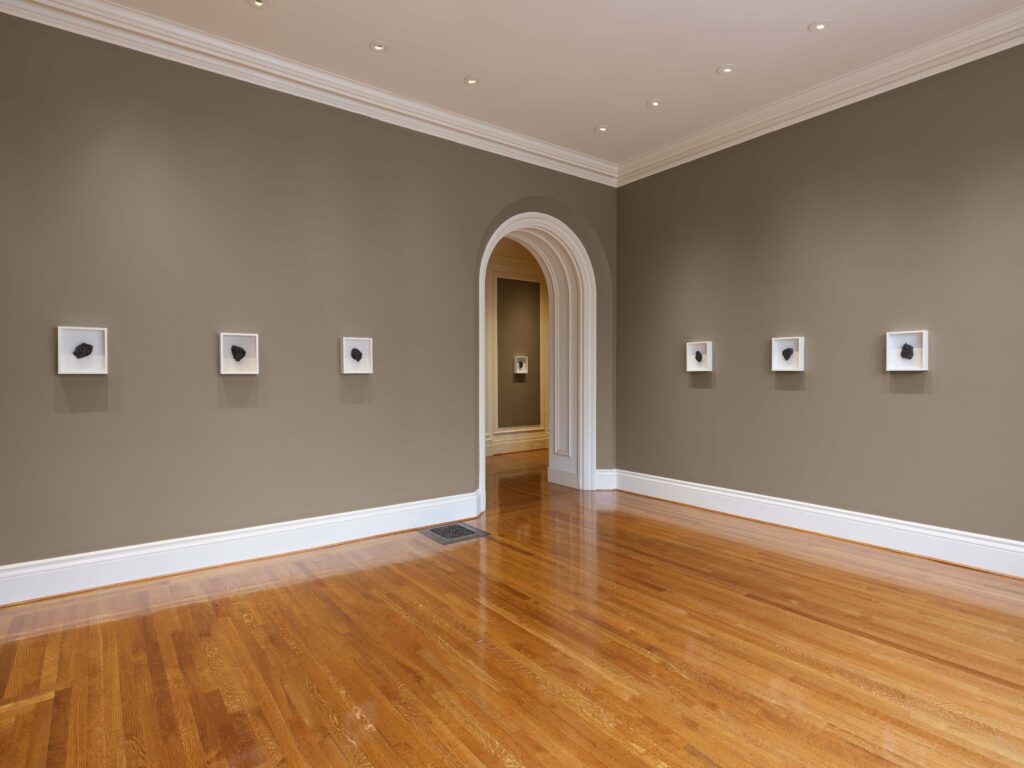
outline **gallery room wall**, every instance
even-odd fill
[[[1016,539],[1024,539],[1019,470],[1024,419],[1020,392],[1024,369],[1019,336],[1024,325],[1024,114],[1024,48],[1017,48],[782,130],[619,189],[618,468]],[[931,371],[921,374],[886,374],[882,340],[886,330],[930,330]],[[784,335],[806,336],[806,374],[771,374],[768,339]],[[686,374],[682,345],[707,339],[714,341],[714,373]]]
[[[0,14],[0,317],[6,330],[0,386],[0,564],[474,491],[477,485],[477,290],[483,249],[496,226],[517,212],[540,211],[561,219],[578,234],[591,256],[598,283],[598,467],[614,467],[614,355],[615,193],[614,189]],[[110,371],[107,377],[55,376],[55,327],[60,324],[109,327]],[[223,331],[257,332],[261,341],[259,377],[221,377],[217,371],[217,333]],[[339,376],[340,336],[373,337],[374,375]]]

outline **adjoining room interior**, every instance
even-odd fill
[[[487,456],[526,451],[549,451],[548,416],[548,294],[543,272],[536,259],[527,248],[514,240],[506,238],[499,242],[487,264],[485,305],[486,383],[486,402],[485,447]]]
[[[0,317],[5,327],[0,406],[0,766],[518,766],[525,768],[1024,766],[1024,527],[1019,488],[1024,257],[1024,4],[1010,0],[735,3],[482,4],[276,0],[0,0]]]

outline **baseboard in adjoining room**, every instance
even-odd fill
[[[477,491],[463,494],[201,535],[0,566],[0,606],[232,563],[312,549],[370,537],[474,518],[482,512],[481,493]]]
[[[851,541],[1024,579],[1024,542],[769,496],[623,470],[599,470],[599,488],[613,487],[618,490]]]
[[[533,427],[522,427],[501,429],[487,436],[485,442],[486,456],[491,456],[535,450],[547,450],[549,446],[549,433],[542,425]]]

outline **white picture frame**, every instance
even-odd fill
[[[886,333],[886,372],[926,372],[929,368],[929,332],[925,330],[893,331]],[[903,348],[906,343],[912,350],[912,356],[908,358],[903,358]]]
[[[794,372],[805,372],[805,338],[801,336],[793,336],[791,337],[776,337],[771,339],[771,357],[772,371],[781,373]],[[785,352],[787,349],[791,349],[792,353],[787,360]]]
[[[707,373],[713,371],[713,345],[712,341],[697,341],[693,342],[687,342],[685,351],[686,359],[686,371],[690,373]]]
[[[67,326],[57,326],[57,375],[108,375],[108,332],[107,328]],[[76,356],[76,351],[81,345],[87,345],[91,348],[86,356]]]
[[[220,375],[256,375],[260,374],[259,349],[259,333],[221,332],[219,336]],[[245,356],[236,361],[232,347],[238,347],[245,351]]]
[[[340,342],[341,364],[341,373],[346,375],[357,374],[372,374],[374,369],[373,364],[373,339],[368,337],[343,337]]]
[[[514,375],[527,375],[529,366],[528,356],[524,355],[515,355],[514,358],[513,369]]]

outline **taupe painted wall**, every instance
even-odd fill
[[[471,491],[477,486],[477,290],[483,249],[496,225],[518,212],[537,210],[559,217],[577,232],[592,257],[599,290],[598,466],[614,467],[614,353],[616,190],[0,14],[0,327],[4,327],[0,387],[0,564]],[[56,324],[102,325],[110,328],[110,375],[105,378],[55,376],[54,347]],[[217,375],[216,334],[224,330],[260,332],[262,373],[257,379]],[[340,377],[338,337],[373,336],[376,374]]]
[[[497,278],[497,335],[498,367],[497,393],[498,397],[498,424],[499,428],[537,425],[541,423],[540,358],[540,283],[502,278]],[[515,374],[514,358],[518,355],[528,355],[527,374]]]
[[[1021,485],[1024,361],[1024,97],[1024,47],[1002,53],[727,150],[619,190],[618,460],[621,468],[1024,540]],[[885,374],[882,336],[887,330],[930,329],[932,370],[926,374]],[[769,373],[769,337],[805,334],[808,372],[801,376]],[[682,348],[685,340],[714,340],[716,371],[709,377],[684,373]]]

